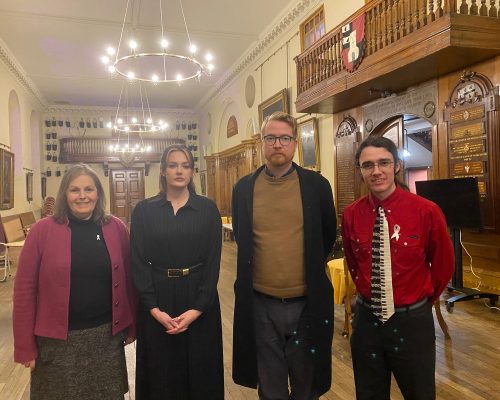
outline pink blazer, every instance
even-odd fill
[[[35,336],[39,336],[67,340],[70,286],[71,246],[71,231],[67,223],[59,224],[50,216],[36,223],[31,229],[21,253],[14,286],[13,309],[14,361],[21,363],[36,359],[38,355]],[[133,286],[130,265],[130,248],[128,231],[122,221],[112,216],[108,222],[102,226],[103,234],[111,260],[112,272],[112,331],[113,335],[128,328],[127,337],[135,337],[135,323],[137,296]]]

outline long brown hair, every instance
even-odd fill
[[[77,164],[70,167],[63,176],[58,192],[55,203],[53,218],[59,223],[65,223],[70,213],[67,201],[67,191],[71,182],[82,175],[86,175],[92,178],[98,194],[97,202],[92,214],[92,220],[97,223],[108,223],[110,216],[105,211],[106,202],[104,190],[100,181],[95,171],[89,166],[85,164]]]
[[[167,182],[166,178],[163,174],[167,167],[168,159],[173,152],[179,151],[185,154],[188,160],[190,168],[194,171],[194,159],[193,155],[189,149],[185,145],[175,144],[167,147],[164,151],[161,157],[160,162],[160,176],[159,181],[160,195],[166,195],[167,191]],[[196,193],[195,186],[192,177],[188,185],[188,190],[192,193]]]

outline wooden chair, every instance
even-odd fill
[[[33,212],[29,211],[24,213],[19,214],[19,216],[25,235],[29,232],[29,230],[34,223],[36,223],[36,219]]]
[[[6,240],[6,243],[24,241],[26,237],[24,231],[19,215],[12,215],[10,216],[2,217],[1,220]]]

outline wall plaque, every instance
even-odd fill
[[[477,154],[485,155],[486,149],[486,140],[482,139],[471,139],[464,141],[457,141],[450,143],[450,159],[455,159],[474,154],[479,155]]]
[[[448,138],[449,176],[453,178],[466,177],[477,177],[481,203],[481,212],[484,228],[500,231],[500,217],[497,210],[500,204],[494,205],[498,200],[498,192],[500,185],[498,181],[500,165],[497,160],[499,155],[498,140],[494,135],[498,135],[498,89],[494,88],[490,80],[484,75],[465,71],[451,93],[445,108],[445,119],[448,123]]]
[[[451,139],[458,139],[470,137],[480,136],[484,135],[485,131],[484,122],[479,122],[481,123],[470,124],[454,128],[451,129]]]
[[[470,108],[466,110],[454,112],[450,113],[451,122],[456,123],[471,120],[479,119],[484,117],[484,107],[482,104],[481,106],[475,107]]]
[[[346,116],[339,125],[335,137],[335,152],[336,176],[335,180],[336,192],[335,198],[337,214],[341,215],[346,207],[356,199],[359,195],[359,187],[357,174],[359,174],[355,165],[355,154],[360,135],[358,126],[354,118]]]

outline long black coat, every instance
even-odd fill
[[[314,349],[315,359],[315,390],[319,396],[329,390],[331,383],[331,348],[333,333],[333,289],[325,271],[326,258],[334,243],[336,232],[336,218],[331,187],[328,181],[318,173],[304,169],[294,164],[298,174],[303,208],[305,264],[307,291],[307,310],[310,324],[311,349]],[[233,188],[232,201],[232,222],[236,241],[238,245],[237,268],[237,276],[235,284],[235,301],[233,343],[233,380],[238,384],[256,389],[258,380],[255,335],[253,313],[253,285],[252,270],[253,248],[253,195],[255,180],[264,168],[262,165],[257,171],[240,179]]]

